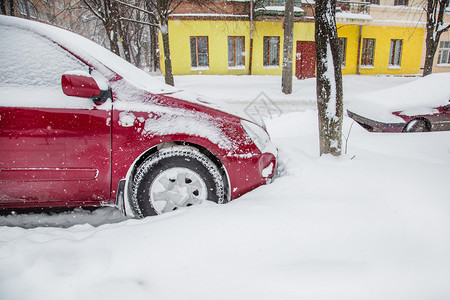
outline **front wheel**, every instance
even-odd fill
[[[227,201],[224,179],[216,165],[205,155],[194,148],[188,147],[174,147],[161,150],[150,156],[138,169],[132,184],[132,200],[134,208],[139,216],[143,217],[160,214],[176,210],[181,207],[186,207],[199,204],[206,200],[210,200],[219,203],[223,203]]]
[[[430,129],[426,121],[424,120],[419,119],[415,119],[411,121],[405,126],[405,127],[403,131],[406,132],[426,132],[430,131]]]

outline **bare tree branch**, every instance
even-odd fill
[[[161,26],[158,24],[152,23],[141,21],[136,20],[132,19],[126,18],[121,17],[120,20],[131,22],[139,24],[147,25],[152,26],[158,28]]]
[[[156,18],[156,15],[152,12],[144,9],[137,6],[126,3],[118,0],[113,0],[116,2],[122,5],[127,6],[131,8],[135,9],[148,14],[151,15]]]

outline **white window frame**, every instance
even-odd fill
[[[403,40],[401,39],[391,39],[390,51],[389,60],[389,68],[392,69],[400,68],[401,66],[401,62],[403,47]]]
[[[439,49],[438,56],[437,66],[441,66],[449,67],[450,65],[450,40],[443,40],[445,41],[440,41],[440,45]]]
[[[245,37],[243,36],[228,36],[228,68],[231,69],[241,69],[245,68]],[[241,51],[237,51],[239,50],[237,46],[237,41],[242,41],[242,47]]]
[[[264,36],[263,41],[263,67],[266,68],[279,68],[280,62],[280,37],[278,36]],[[274,51],[275,49],[275,53],[273,53]]]

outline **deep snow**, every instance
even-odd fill
[[[400,112],[400,114],[408,116],[421,115],[429,115],[438,113],[437,107],[444,106],[450,104],[450,90],[449,86],[450,78],[450,73],[436,73],[397,87],[364,93],[355,96],[351,101],[351,105],[347,107],[352,112],[380,122],[391,123],[404,123],[405,121],[401,118],[392,114],[392,112]]]
[[[314,106],[314,80],[294,81],[294,94],[289,96],[281,94],[281,77],[265,76],[187,76],[175,78],[177,86],[205,94],[240,108],[249,108],[262,91],[280,111],[275,115],[265,114],[267,126],[274,142],[279,147],[280,175],[272,184],[261,187],[226,205],[206,204],[143,220],[124,220],[111,207],[91,212],[82,210],[50,216],[46,214],[13,215],[0,217],[0,233],[0,299],[228,299],[450,299],[450,198],[448,194],[448,178],[450,166],[450,132],[406,134],[377,134],[367,132],[347,117],[344,121],[344,144],[348,152],[340,158],[319,157],[317,115]],[[415,80],[415,78],[344,76],[344,99],[361,92],[384,88]],[[25,229],[16,225],[23,222],[33,229]],[[85,222],[91,223],[64,227]]]

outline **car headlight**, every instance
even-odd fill
[[[249,136],[260,151],[262,153],[268,152],[271,153],[276,153],[276,149],[271,142],[269,134],[261,127],[255,124],[245,120],[241,120],[241,124],[243,128],[247,134]]]

